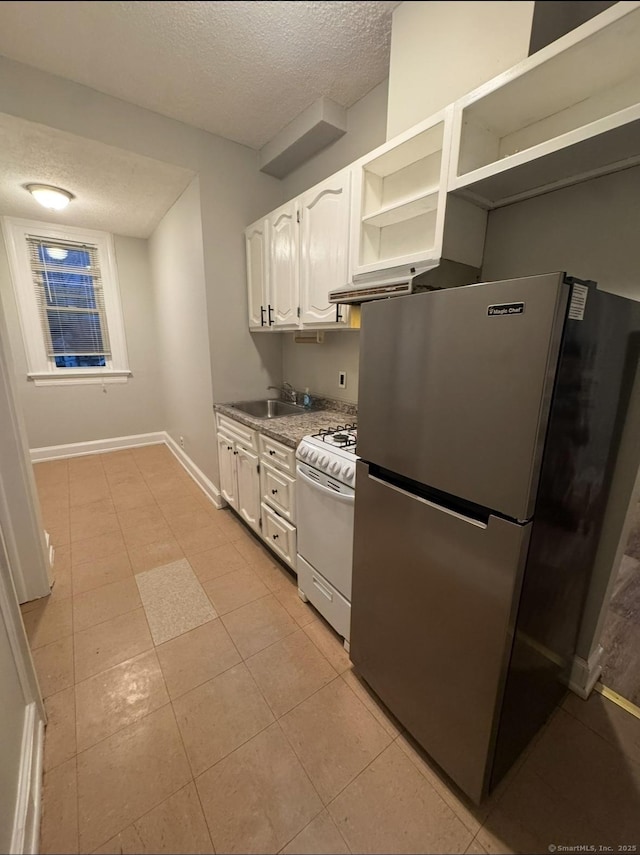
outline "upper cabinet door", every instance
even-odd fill
[[[248,296],[248,312],[250,329],[268,329],[268,305],[269,301],[268,274],[268,219],[261,219],[245,230]]]
[[[292,200],[268,216],[270,233],[269,264],[270,300],[268,308],[268,320],[273,327],[294,327],[298,325],[298,229],[296,200]]]
[[[310,190],[301,197],[301,229],[300,238],[301,254],[300,275],[301,323],[312,325],[334,323],[345,323],[347,319],[346,307],[329,303],[328,292],[349,282],[349,240],[350,186],[351,170],[344,170]]]

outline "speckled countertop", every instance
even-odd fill
[[[356,422],[356,406],[331,401],[326,398],[320,405],[327,408],[319,409],[313,409],[303,413],[284,416],[271,419],[256,418],[236,409],[229,404],[214,404],[214,410],[223,414],[292,448],[296,448],[304,436],[318,432],[322,429]]]

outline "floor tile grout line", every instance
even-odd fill
[[[212,677],[210,677],[182,692],[174,697],[169,696],[172,703],[179,700],[190,692],[202,687],[207,683],[226,673],[240,664],[244,664],[244,661],[241,656],[230,635],[229,638],[235,650],[240,657],[240,661],[217,673]],[[176,636],[175,638],[179,638],[202,627],[219,619],[220,618],[213,618],[212,620],[200,625],[199,627],[195,627],[180,636]],[[171,639],[165,643],[164,641],[162,645],[158,645],[155,649],[157,651],[159,646],[160,647],[165,644],[169,644],[176,639]],[[160,666],[162,670],[162,664],[160,661]],[[229,635],[226,629],[225,627],[225,632]]]
[[[120,612],[109,617],[101,619],[90,625],[74,631],[74,635],[85,632],[103,624],[117,617],[121,617],[125,614],[129,614],[141,607],[139,603],[132,608],[128,608],[126,611]],[[99,590],[112,584],[119,584],[123,582],[129,581],[129,578],[124,578],[107,584],[98,588],[79,594],[78,596],[82,596],[84,594]]]
[[[360,776],[374,761],[378,757],[394,743],[396,739],[390,738],[389,743],[382,748],[366,765],[363,769],[359,772],[333,797],[325,804],[323,799],[319,792],[318,793],[320,800],[326,809],[344,790],[348,786]],[[340,679],[341,675],[337,673],[336,677],[314,692],[298,705],[276,720],[280,724],[282,718],[283,718],[304,703],[331,684]],[[281,729],[289,745],[303,767],[308,777],[310,776],[302,759],[299,755],[283,727],[281,725]],[[342,681],[353,695],[356,701],[363,706],[366,712],[374,718],[372,714],[357,697],[351,688]],[[379,722],[375,721],[380,727]]]

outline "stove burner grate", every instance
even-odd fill
[[[348,423],[346,424],[324,429],[313,435],[313,437],[321,440],[326,443],[335,445],[341,448],[350,448],[355,446],[357,441],[356,432],[358,426],[354,423]]]

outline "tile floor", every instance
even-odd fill
[[[56,585],[48,599],[22,607],[48,712],[41,849],[42,853],[146,853],[549,852],[552,846],[603,845],[640,847],[640,721],[596,694],[586,703],[570,697],[506,780],[480,809],[470,804],[440,776],[354,672],[337,636],[297,596],[293,579],[229,512],[214,509],[164,446],[149,447],[35,466],[45,520],[56,547]]]

